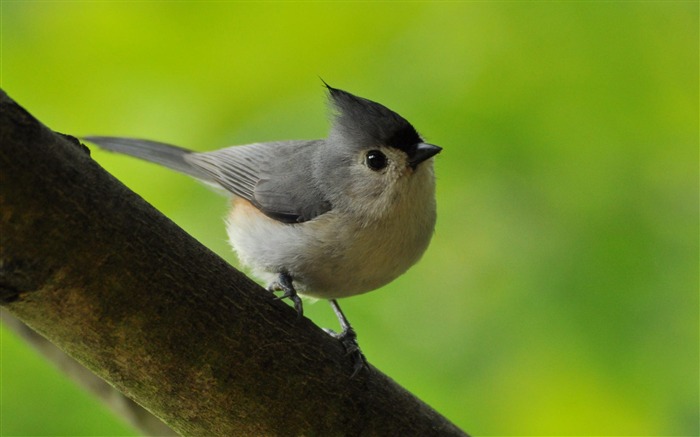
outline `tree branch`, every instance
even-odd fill
[[[110,385],[104,380],[97,376],[45,338],[40,335],[5,310],[0,307],[0,319],[4,325],[12,330],[48,360],[52,362],[58,369],[78,384],[98,398],[116,414],[144,435],[164,437],[178,435],[174,431],[158,418]]]
[[[98,166],[89,156],[89,151],[74,138],[52,132],[0,91],[0,299],[4,308],[130,398],[146,408],[182,435],[465,435],[462,431],[374,367],[351,380],[352,365],[341,345],[307,319],[297,319],[295,312],[201,245]]]

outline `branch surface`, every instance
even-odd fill
[[[180,434],[206,436],[265,435],[465,435],[461,430],[374,367],[351,379],[352,365],[341,345],[307,319],[298,319],[295,312],[207,249],[98,166],[90,157],[88,149],[73,138],[50,131],[0,90],[0,301],[5,309],[130,398],[142,405]]]
[[[61,372],[83,388],[99,399],[115,414],[142,434],[148,436],[169,437],[178,435],[162,421],[131,399],[127,397],[68,355],[55,345],[23,323],[4,309],[0,307],[0,319],[3,325],[11,330],[45,358],[54,364]]]

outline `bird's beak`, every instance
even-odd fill
[[[410,161],[410,165],[415,168],[419,164],[428,159],[439,153],[443,149],[440,147],[435,145],[424,143],[419,143],[417,146],[414,154]]]

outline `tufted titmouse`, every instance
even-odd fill
[[[269,291],[283,291],[281,298],[290,298],[301,316],[302,304],[297,294],[329,300],[342,328],[342,333],[327,332],[340,340],[354,361],[354,374],[367,364],[356,341],[356,334],[339,307],[336,299],[371,291],[392,281],[417,262],[426,249],[432,236],[436,219],[435,186],[432,157],[441,151],[440,147],[425,143],[411,124],[399,115],[380,104],[326,85],[331,103],[337,112],[327,139],[308,141],[284,141],[250,144],[201,153],[162,143],[139,139],[93,136],[84,138],[105,149],[130,155],[163,165],[232,192],[232,208],[226,222],[229,239],[241,262],[267,283]]]

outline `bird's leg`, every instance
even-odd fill
[[[280,272],[277,280],[268,286],[268,290],[272,292],[279,291],[284,293],[276,299],[289,298],[293,303],[299,317],[303,317],[303,307],[301,299],[298,295],[293,285],[293,280],[290,274],[285,271]]]
[[[367,368],[368,366],[366,359],[359,346],[356,333],[343,313],[335,299],[331,299],[329,302],[339,321],[342,331],[339,333],[326,329],[326,332],[339,340],[345,349],[347,355],[351,356],[353,363],[353,371],[351,378],[357,375],[363,368]]]

